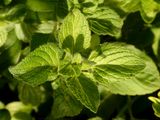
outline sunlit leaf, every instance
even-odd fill
[[[104,7],[106,8],[101,8],[97,9],[94,13],[91,14],[93,15],[88,15],[87,18],[88,18],[91,30],[97,34],[101,35],[105,35],[118,36],[120,35],[122,26],[123,25],[123,21],[120,17],[115,11],[110,8]]]
[[[91,36],[91,32],[90,32],[88,23],[86,19],[82,13],[77,9],[74,9],[74,10],[70,12],[64,20],[63,23],[60,28],[59,34],[59,38],[60,46],[65,49],[70,49],[71,52],[78,52],[89,47],[90,45]]]
[[[41,46],[38,48],[24,59],[17,65],[14,67],[10,68],[10,72],[19,80],[23,81],[33,86],[36,86],[41,84],[45,82],[50,79],[52,80],[56,78],[57,76],[57,70],[60,63],[60,61],[59,61],[62,55],[62,53],[61,51],[56,45],[52,44],[47,44],[42,46]]]

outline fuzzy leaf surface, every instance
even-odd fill
[[[66,83],[69,89],[73,94],[82,104],[93,112],[96,112],[98,108],[100,101],[99,102],[99,98],[100,100],[99,95],[97,87],[93,81],[92,81],[84,75],[83,74],[78,77],[72,77],[66,80]]]
[[[21,84],[18,86],[19,98],[24,104],[30,104],[34,106],[37,106],[41,104],[39,103],[41,103],[43,99],[44,93],[40,86],[34,87],[30,86],[26,84]]]
[[[105,35],[118,36],[120,34],[122,25],[123,25],[123,21],[117,13],[113,10],[110,8],[107,7],[103,8],[98,8],[93,14],[88,16],[89,23],[92,31],[96,33],[97,34],[101,35]]]
[[[61,81],[60,83],[60,87],[56,90],[55,91],[55,100],[53,105],[52,110],[50,117],[51,119],[56,118],[54,119],[61,118],[67,116],[74,116],[80,113],[83,107],[81,103],[72,95],[69,89],[66,85],[64,81]]]
[[[155,19],[156,15],[160,10],[160,3],[159,5],[156,1],[155,3],[155,0],[146,0],[148,1],[144,0],[141,0],[141,15],[143,19],[146,23],[150,23]]]
[[[57,77],[57,70],[59,65],[59,61],[61,57],[62,53],[61,51],[56,45],[52,44],[47,44],[42,46],[41,46],[31,53],[25,58],[17,65],[15,67],[11,67],[10,70],[10,71],[13,75],[13,76],[19,80],[23,81],[33,86],[36,86],[41,84],[45,82],[49,79],[53,80],[54,79]]]
[[[96,54],[92,54],[89,58],[97,64],[93,67],[93,68],[95,79],[96,81],[105,86],[106,86],[106,90],[107,89],[113,93],[125,95],[123,94],[132,95],[140,94],[138,95],[150,93],[158,89],[160,85],[159,78],[159,74],[157,69],[154,63],[143,53],[137,49],[132,46],[128,47],[124,44],[118,43],[107,43],[109,44],[104,44],[101,46],[101,50],[100,54],[96,57],[95,58]]]
[[[59,37],[60,45],[65,49],[69,49],[72,53],[74,52],[78,52],[89,47],[90,45],[91,36],[91,32],[90,32],[88,23],[85,17],[80,11],[81,10],[75,9],[74,10],[70,12],[64,20],[62,25],[61,25],[59,33]]]

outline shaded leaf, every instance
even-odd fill
[[[55,99],[52,109],[51,114],[49,118],[51,119],[56,118],[61,118],[67,116],[74,116],[80,113],[83,107],[81,103],[72,95],[64,82],[65,81],[61,81],[60,83],[60,87],[54,92],[56,92],[55,95]]]
[[[1,68],[0,71],[6,69],[11,65],[12,65],[16,64],[19,60],[21,51],[21,44],[19,40],[17,40],[17,37],[16,39],[14,32],[12,35],[12,33],[10,34],[9,32],[9,36],[6,42],[3,47],[7,49],[3,49],[1,54],[0,55],[0,64]]]
[[[89,120],[102,120],[102,118],[98,117],[94,117],[92,118],[87,119]]]
[[[55,7],[55,3],[56,5],[57,0],[44,0],[46,1],[42,0],[27,0],[27,2],[26,3],[29,8],[34,11],[39,12],[54,12],[55,8],[54,10]]]
[[[19,18],[23,17],[25,15],[26,11],[26,6],[23,4],[18,4],[14,6],[10,9],[7,9],[5,13],[4,11],[0,16],[0,19],[9,20],[19,20]]]
[[[44,0],[46,1],[40,0],[27,0],[27,3],[26,3],[28,7],[32,10],[36,12],[40,12],[45,14],[42,15],[49,14],[53,16],[57,19],[61,19],[65,17],[67,15],[68,11],[67,1],[65,0]]]
[[[24,84],[21,84],[18,86],[19,98],[24,104],[30,104],[34,106],[38,106],[39,105],[43,102],[44,92],[40,86],[36,87],[32,87],[28,85]]]
[[[78,77],[72,77],[66,80],[67,87],[69,88],[69,89],[73,94],[82,104],[93,112],[95,113],[97,110],[100,103],[98,90],[97,87],[93,81],[92,81],[84,75],[83,74]]]
[[[86,13],[93,13],[98,7],[98,5],[102,4],[104,0],[80,0],[82,1],[78,1],[80,2],[80,6],[83,8],[83,12]]]
[[[100,36],[99,36],[95,34],[93,34],[91,40],[91,44],[90,48],[94,50],[95,49],[99,46],[100,42]]]
[[[31,117],[32,116],[24,112],[19,112],[15,113],[12,117],[11,120],[35,120]]]
[[[53,42],[54,40],[54,36],[50,34],[34,33],[32,36],[31,45],[31,51],[32,51],[37,48],[41,46],[42,45],[46,44],[50,42]]]
[[[1,109],[0,112],[0,120],[10,120],[11,118],[9,111],[5,109]]]
[[[13,0],[3,0],[5,5],[9,5],[12,1]]]

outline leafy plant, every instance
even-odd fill
[[[40,0],[23,0],[19,1],[5,0],[0,2],[0,59],[1,68],[0,73],[0,79],[2,83],[0,90],[8,86],[8,90],[14,93],[18,92],[17,98],[8,102],[2,99],[0,105],[0,117],[2,120],[23,119],[29,120],[40,119],[50,120],[57,119],[86,119],[90,120],[109,119],[135,119],[134,116],[139,117],[134,109],[134,105],[140,101],[145,104],[141,106],[139,113],[147,109],[149,101],[145,102],[147,98],[142,101],[141,98],[150,96],[160,88],[159,61],[160,56],[159,51],[160,46],[159,41],[159,20],[160,2],[153,0],[146,1],[142,0],[122,0],[124,1],[112,0],[48,0],[44,1]],[[156,112],[158,108],[157,103],[158,99],[154,97],[148,97],[153,103],[153,107]],[[109,113],[103,113],[104,110]],[[147,119],[151,119],[149,115]],[[12,109],[16,106],[17,109]],[[155,115],[159,116],[157,112]],[[114,105],[109,105],[109,103]]]

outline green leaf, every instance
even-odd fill
[[[19,112],[15,113],[12,117],[11,120],[35,120],[31,117],[32,116],[24,112]]]
[[[160,10],[160,5],[156,2],[154,1],[156,0],[146,0],[148,1],[144,0],[141,0],[141,8],[140,12],[141,10],[141,15],[143,19],[146,23],[151,23],[154,19],[156,16],[156,15]]]
[[[10,120],[11,118],[9,111],[5,110],[7,109],[4,109],[0,110],[0,120]]]
[[[140,0],[120,0],[122,1],[118,1],[118,6],[124,11],[128,13],[135,12],[139,10],[140,6]]]
[[[6,105],[6,108],[10,113],[12,117],[15,113],[21,112],[28,113],[28,114],[31,113],[31,112],[33,108],[32,106],[28,104],[28,105],[23,104],[22,102],[17,101],[9,103]]]
[[[26,11],[26,6],[23,4],[18,4],[14,6],[10,9],[6,9],[6,12],[4,12],[0,15],[0,19],[2,19],[7,20],[5,19],[10,20],[19,20],[19,18],[23,17],[25,15]]]
[[[83,107],[81,103],[72,95],[64,82],[65,81],[63,81],[59,79],[60,81],[60,86],[55,92],[55,98],[51,113],[50,117],[48,118],[52,119],[54,118],[58,119],[56,118],[61,118],[67,116],[73,116],[78,115],[81,111]]]
[[[61,61],[61,64],[59,70],[59,74],[65,78],[66,79],[70,77],[76,77],[76,76],[78,77],[81,73],[81,69],[82,57],[80,53],[74,53],[76,54],[72,55],[71,54],[66,52],[64,59]]]
[[[27,0],[27,2],[26,3],[29,8],[34,11],[39,12],[52,12],[56,9],[54,9],[55,7],[55,3],[56,5],[57,0],[44,0],[46,1],[42,0]]]
[[[41,24],[37,25],[36,28],[37,26],[36,31],[38,33],[48,34],[52,33],[57,24],[56,22],[50,21],[42,21]]]
[[[159,89],[160,84],[158,71],[155,65],[151,59],[149,58],[143,53],[137,49],[132,46],[128,46],[124,44],[116,43],[110,43],[102,45],[101,50],[102,51],[100,55],[96,57],[92,57],[92,61],[96,62],[96,64],[94,67],[94,75],[97,82],[106,87],[106,89],[112,92],[113,93],[125,95],[140,95],[144,94],[151,93],[156,90]]]
[[[15,32],[18,39],[24,41],[24,42],[28,42],[31,41],[31,37],[32,33],[31,29],[28,25],[23,22],[20,23],[16,24],[15,25]]]
[[[60,46],[64,48],[65,49],[71,49],[69,50],[73,53],[74,52],[78,52],[89,47],[90,45],[91,36],[91,32],[90,32],[88,23],[84,16],[78,9],[74,9],[74,10],[70,12],[64,20],[60,28],[59,34]]]
[[[102,120],[102,118],[101,118],[97,116],[97,117],[90,118],[87,120]]]
[[[13,28],[13,26],[14,28],[13,23],[5,21],[0,21],[0,48],[1,46],[2,48],[3,44],[4,46],[7,41],[9,34],[8,36],[9,33],[7,32],[10,32]],[[0,52],[1,52],[1,51],[0,50]]]
[[[36,106],[41,105],[39,104],[43,102],[44,92],[42,89],[43,89],[43,88],[39,86],[35,87],[30,86],[25,84],[21,84],[18,86],[19,98],[24,104],[30,104],[34,106]]]
[[[6,69],[11,65],[12,65],[16,64],[19,60],[21,51],[21,44],[19,40],[18,41],[15,35],[13,31],[13,34],[12,32],[7,35],[9,35],[6,42],[3,47],[5,48],[2,50],[2,53],[0,53],[0,64],[1,68],[0,71]]]
[[[81,64],[83,60],[83,59],[80,53],[75,53],[73,56],[72,61],[73,65],[74,63],[77,64]]]
[[[123,26],[123,21],[117,13],[113,10],[111,8],[105,7],[106,8],[101,8],[97,9],[94,13],[91,14],[93,15],[89,15],[87,16],[90,26],[91,30],[95,33],[100,35],[104,35],[119,36],[121,32],[122,24]]]
[[[67,87],[69,88],[69,89],[73,94],[82,104],[93,112],[97,112],[97,111],[100,103],[99,98],[100,100],[99,95],[97,87],[93,81],[92,81],[84,75],[83,74],[78,77],[72,77],[66,80]]]
[[[112,120],[126,120],[125,116],[120,117],[120,116],[117,117]]]
[[[5,107],[4,103],[0,101],[0,110],[4,108],[5,108]]]
[[[37,48],[41,46],[42,45],[46,44],[50,42],[53,42],[54,40],[54,36],[51,34],[45,34],[39,33],[35,33],[32,35],[31,46],[31,51],[32,51]]]
[[[153,111],[154,109],[154,114],[158,117],[160,118],[160,100],[159,95],[157,99],[156,97],[151,97],[151,95],[148,99],[153,102],[152,105]],[[159,94],[159,93],[158,92],[158,94]]]
[[[67,4],[69,11],[73,9],[74,7],[77,8],[79,8],[79,2],[78,0],[67,0]],[[78,6],[78,7],[77,7],[77,6]]]
[[[67,64],[61,68],[62,69],[58,72],[63,76],[69,77],[73,76],[71,77],[78,76],[79,76],[81,72],[80,67],[80,65],[73,65],[70,63]]]
[[[145,65],[138,56],[131,51],[127,49],[122,45],[124,44],[112,43],[107,43],[109,44],[104,44],[101,46],[101,50],[100,54],[96,57],[94,57],[90,60],[94,62],[95,62],[94,68],[93,66],[95,76],[99,77],[101,78],[102,76],[102,81],[100,82],[106,82],[106,84],[109,82],[119,81],[132,78],[133,76],[134,78],[134,74],[144,69]]]
[[[14,29],[8,30],[7,37],[6,41],[3,46],[0,48],[0,53],[2,53],[4,51],[8,49],[17,41],[17,37],[15,33]],[[10,29],[10,28],[9,28]]]
[[[105,0],[105,4],[106,6],[110,6],[116,10],[118,13],[120,9],[121,10],[125,12],[126,13],[123,14],[121,14],[126,16],[128,14],[124,14],[127,13],[133,13],[139,11],[140,11],[140,13],[143,19],[146,23],[150,23],[153,22],[153,21],[156,16],[156,15],[160,10],[160,5],[158,1],[156,0]]]
[[[5,5],[9,5],[12,1],[13,0],[3,0]]]
[[[7,36],[8,34],[6,30],[0,30],[0,47],[3,46],[7,39]]]
[[[23,120],[21,119],[26,120],[33,120],[31,116],[30,117],[31,110],[32,112],[33,107],[29,104],[26,105],[18,101],[14,102],[12,102],[6,105],[6,108],[9,112],[11,116],[11,120]]]
[[[93,12],[97,9],[98,5],[103,3],[104,0],[80,0],[80,5],[82,9],[83,7],[83,12],[85,13],[89,13]]]
[[[56,78],[57,76],[57,70],[60,63],[59,62],[61,61],[59,61],[62,55],[62,53],[60,49],[54,44],[47,44],[42,46],[41,46],[31,53],[17,65],[14,67],[12,67],[9,69],[13,76],[19,80],[23,81],[33,86],[36,86],[41,84],[47,81],[48,80],[52,80]]]
[[[54,21],[52,20],[57,21],[58,19],[58,21],[62,19],[68,14],[68,10],[67,1],[65,0],[44,0],[46,1],[40,0],[27,0],[27,3],[26,3],[29,9],[33,10],[29,12],[33,14],[31,15],[35,15],[34,17],[37,19],[36,17],[39,17],[40,20],[44,22],[44,20],[47,21],[49,20]],[[33,16],[29,16],[29,19],[33,18],[31,17]]]
[[[100,36],[96,35],[98,34],[93,34],[91,40],[91,44],[90,48],[93,50],[97,48],[99,46],[100,42]]]
[[[154,35],[154,41],[152,45],[153,50],[154,54],[158,57],[159,48],[160,44],[160,29],[158,28],[152,28],[152,31]]]
[[[8,48],[7,50],[2,53],[3,55],[6,54],[7,55],[7,59],[9,63],[14,64],[16,64],[19,60],[21,52],[21,42],[17,40],[16,40],[13,45]]]
[[[64,18],[68,13],[68,9],[67,0],[58,0],[56,6],[56,16],[59,21],[60,18],[60,20]]]
[[[132,86],[132,91],[136,92],[134,94],[142,95],[143,94],[148,94],[153,92],[159,89],[160,83],[160,77],[159,72],[155,64],[151,58],[149,57],[144,53],[137,49],[132,46],[128,46],[128,47],[130,50],[135,51],[136,54],[144,61],[146,65],[145,70],[144,68],[141,72],[137,73],[135,79],[129,81],[127,81],[131,83],[128,86],[128,83],[122,83],[124,87],[124,84],[127,84],[125,85],[129,87],[127,88],[131,88]],[[122,86],[121,84],[120,86]],[[131,94],[131,91],[130,92]]]

